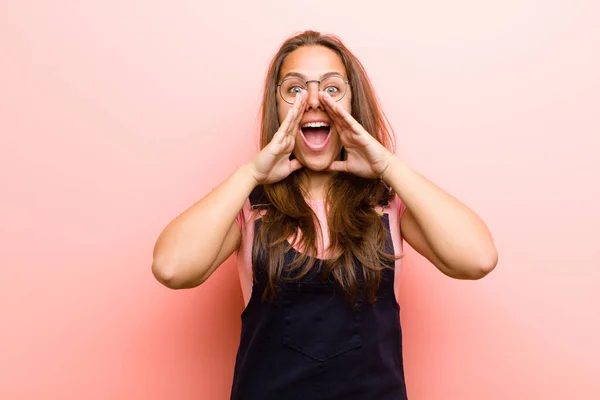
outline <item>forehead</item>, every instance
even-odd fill
[[[330,72],[336,72],[345,77],[347,76],[346,70],[340,56],[332,50],[323,46],[303,46],[290,53],[284,60],[281,67],[279,77],[280,79],[290,72],[294,72],[302,74],[308,79],[317,79],[324,74]]]

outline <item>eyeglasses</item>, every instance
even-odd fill
[[[318,83],[318,91],[325,90],[334,101],[340,101],[345,95],[347,91],[347,87],[350,83],[346,81],[340,76],[331,76],[321,80],[314,80],[304,81],[297,77],[291,77],[284,79],[281,83],[276,85],[282,99],[289,104],[293,104],[297,93],[298,93],[303,89],[308,91],[308,84],[312,82]]]

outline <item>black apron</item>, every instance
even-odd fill
[[[317,260],[309,274],[299,281],[283,281],[275,301],[261,299],[266,283],[266,260],[269,254],[264,254],[254,266],[255,281],[249,302],[242,314],[242,333],[236,360],[231,396],[231,400],[311,400],[324,399],[365,400],[407,400],[402,357],[402,337],[399,316],[399,307],[394,296],[394,269],[385,269],[375,303],[370,305],[360,293],[354,308],[347,302],[339,285],[332,280],[322,280],[318,272],[323,261]],[[382,217],[387,232],[384,248],[388,254],[394,254],[388,215]],[[296,255],[296,250],[292,249],[285,254],[285,262],[288,266]],[[250,197],[251,204],[256,207],[258,187]],[[255,224],[255,233],[260,225],[259,218]]]

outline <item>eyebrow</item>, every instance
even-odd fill
[[[302,79],[306,81],[306,76],[300,73],[296,72],[290,72],[283,76],[282,80],[289,77],[296,77]],[[333,71],[324,74],[318,79],[321,80],[333,76],[338,76],[346,80],[346,79],[341,73]]]

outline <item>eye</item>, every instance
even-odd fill
[[[304,89],[305,89],[305,83],[300,80],[295,78],[290,78],[292,79],[287,79],[283,81],[281,85],[282,93],[294,97]]]
[[[322,82],[321,86],[323,91],[329,94],[332,98],[336,99],[341,98],[345,94],[346,88],[346,83],[341,77],[337,76],[332,76],[327,78]]]

